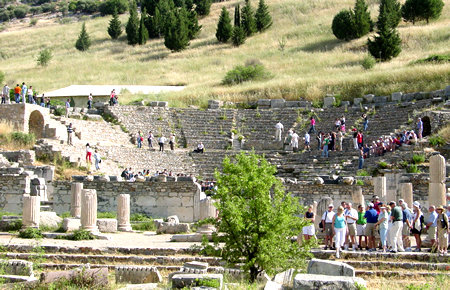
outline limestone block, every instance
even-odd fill
[[[387,194],[386,177],[382,176],[378,176],[380,177],[375,177],[371,180],[373,180],[374,190],[374,195],[375,195],[379,196],[380,200],[385,200]]]
[[[185,223],[175,224],[164,222],[162,223],[160,223],[157,229],[157,234],[174,234],[185,233],[190,231],[190,227],[189,224]]]
[[[57,216],[56,212],[48,212],[44,211],[40,213],[40,222],[39,226],[41,227],[43,226],[53,228],[57,228],[59,225],[63,220],[61,217]]]
[[[323,107],[326,108],[334,107],[333,106],[335,102],[336,102],[335,97],[331,96],[328,96],[324,98],[324,103]]]
[[[350,101],[341,101],[341,106],[344,107],[349,107],[350,105]]]
[[[144,290],[159,289],[159,284],[157,283],[146,283],[142,284],[128,284],[123,288],[120,289],[127,290]]]
[[[110,181],[110,177],[106,175],[102,175],[104,176],[99,176],[98,180],[101,181],[105,182],[109,182]]]
[[[445,183],[429,183],[429,187],[428,198],[429,205],[433,205],[437,206],[446,205],[446,188]]]
[[[22,222],[23,224],[23,228],[32,227],[37,228],[39,227],[40,213],[40,197],[38,196],[32,196],[25,194],[23,196],[23,212],[22,216],[23,218]]]
[[[412,183],[401,183],[400,186],[400,193],[401,197],[408,205],[408,206],[412,208],[413,198],[413,188]]]
[[[154,283],[158,283],[162,282],[162,277],[157,268],[148,266],[116,266],[115,269],[115,275],[116,283],[129,283],[133,284]]]
[[[299,101],[286,101],[285,103],[285,107],[299,107]]]
[[[337,276],[355,277],[355,269],[351,266],[347,264],[340,262],[327,260],[313,259],[309,261],[307,269],[307,273],[310,274],[322,275]]]
[[[271,105],[271,100],[269,99],[259,99],[257,102],[257,106],[260,107],[270,107]]]
[[[365,206],[365,201],[364,196],[362,193],[362,188],[359,186],[358,186],[354,188],[352,192],[352,197],[353,207],[356,208],[357,208],[358,205],[362,205]]]
[[[354,98],[353,101],[354,105],[358,105],[362,103],[363,102],[363,98]]]
[[[429,160],[430,162],[429,172],[430,176],[430,182],[433,183],[444,183],[446,178],[446,169],[445,158],[441,155],[440,154],[436,154],[436,155],[431,156]]]
[[[292,268],[283,272],[276,274],[273,280],[275,282],[284,286],[292,287],[294,276],[294,272],[295,274],[296,270]]]
[[[100,232],[110,233],[117,232],[117,224],[118,224],[116,219],[110,219],[104,218],[106,219],[97,219],[97,225]]]
[[[158,103],[158,107],[164,107],[164,108],[168,107],[168,102],[163,101],[159,101]]]
[[[55,282],[62,279],[69,280],[75,277],[79,277],[81,274],[85,277],[79,279],[89,279],[89,280],[93,279],[93,284],[100,288],[103,286],[107,286],[109,282],[108,279],[108,267],[103,268],[89,269],[85,269],[81,270],[81,269],[65,271],[59,271],[47,272],[41,273],[40,280],[41,284],[47,284]]]
[[[326,289],[332,289],[353,290],[362,289],[358,286],[366,287],[366,283],[364,279],[360,278],[352,277],[343,277],[322,275],[302,274],[297,274],[294,279],[294,285],[293,289],[296,290]]]
[[[375,96],[373,100],[374,102],[375,103],[386,103],[388,99],[388,97],[386,96],[376,96],[376,98]]]
[[[447,85],[444,92],[444,96],[446,97],[450,97],[450,84],[448,87]]]
[[[156,101],[152,101],[151,103],[150,101],[150,106],[153,107],[157,107],[158,106],[158,102]]]
[[[33,268],[33,263],[29,261],[21,260],[5,260],[1,259],[0,262],[0,270],[2,271],[2,275],[12,275],[27,276],[34,277]]]
[[[167,222],[171,224],[178,224],[180,223],[179,220],[178,216],[174,215],[167,217]]]
[[[94,177],[91,175],[87,175],[89,176],[86,176],[85,180],[90,182],[94,181]]]
[[[370,94],[366,94],[368,95],[364,95],[363,97],[366,103],[372,103],[375,96],[376,95]]]
[[[183,267],[187,268],[202,269],[204,270],[208,269],[209,264],[205,262],[193,261],[188,262],[184,263]]]
[[[172,287],[175,288],[179,288],[177,289],[188,287],[194,287],[198,285],[196,283],[200,280],[217,280],[219,283],[219,289],[222,289],[223,285],[223,275],[221,274],[176,274],[171,277]]]
[[[352,185],[354,182],[354,177],[343,177],[342,180],[343,183],[348,185]]]
[[[218,100],[208,100],[208,108],[211,109],[218,109],[223,106],[223,102]]]
[[[271,108],[284,108],[285,106],[285,100],[283,99],[272,99],[271,102]]]
[[[267,281],[267,283],[265,285],[264,290],[281,290],[283,289],[283,285],[280,284],[273,281]]]
[[[401,92],[395,92],[391,94],[391,101],[394,102],[399,102],[403,99],[402,98],[403,93]]]
[[[86,114],[84,115],[87,120],[95,121],[99,121],[103,120],[102,116],[100,115],[90,114]]]
[[[63,227],[64,231],[69,232],[77,230],[81,228],[81,222],[79,218],[64,218],[63,223]]]

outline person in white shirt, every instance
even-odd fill
[[[310,147],[310,135],[307,131],[304,136],[305,144],[305,150],[311,151],[309,150],[311,150]]]
[[[348,203],[347,206],[346,210],[344,212],[344,217],[346,218],[348,229],[348,233],[347,242],[351,241],[353,251],[357,250],[356,249],[356,237],[355,239],[356,233],[356,222],[358,219],[358,213],[356,209],[352,208],[352,203]],[[344,248],[347,250],[349,246],[347,243]]]
[[[10,104],[10,89],[8,85],[6,83],[2,90],[2,99],[1,103],[4,104]]]
[[[204,153],[204,146],[202,142],[200,142],[197,146],[197,147],[194,151],[194,152],[199,153]]]
[[[298,152],[299,142],[299,136],[294,130],[293,133],[291,137],[291,147],[293,148],[293,152]]]
[[[28,99],[28,101],[30,104],[34,104],[33,94],[33,90],[31,85],[27,91]]]
[[[327,250],[329,244],[331,250],[332,248],[332,242],[333,236],[332,223],[335,212],[333,211],[334,205],[330,204],[327,211],[326,210],[322,216],[322,222],[321,220],[322,226],[322,230],[325,234],[325,250]]]
[[[160,149],[158,150],[164,152],[164,143],[166,142],[166,138],[162,135],[158,140],[159,145]]]
[[[282,132],[284,131],[284,127],[281,122],[278,122],[275,126],[276,129],[275,136],[276,141],[280,141],[282,140],[281,135],[282,137]]]
[[[169,138],[169,142],[170,148],[173,152],[174,149],[175,141],[175,134],[171,134]]]
[[[93,155],[95,163],[95,167],[97,171],[100,170],[99,164],[101,163],[101,157],[97,150],[96,149]]]

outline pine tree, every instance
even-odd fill
[[[133,45],[138,44],[139,42],[139,19],[138,19],[136,3],[133,0],[130,4],[130,14],[128,22],[126,28],[126,32],[127,36],[128,44]]]
[[[155,10],[157,6],[160,1],[158,0],[144,0],[141,2],[141,6],[144,7],[149,15],[154,16],[155,14]]]
[[[181,8],[181,9],[185,10],[187,15],[188,21],[188,31],[189,31],[188,35],[189,39],[193,39],[197,36],[200,31],[202,27],[198,22],[198,18],[197,14],[195,10],[186,11],[186,9],[185,7]]]
[[[354,22],[355,28],[354,26],[355,35],[358,39],[359,38],[369,33],[373,25],[368,8],[368,7],[364,0],[356,0],[354,10],[353,9],[354,15]]]
[[[264,0],[259,0],[259,2],[257,10],[255,16],[256,27],[259,32],[261,32],[269,28],[272,24],[272,19],[270,14],[268,10],[268,6],[265,4]]]
[[[397,56],[401,51],[401,39],[395,27],[398,25],[392,26],[395,22],[391,13],[388,9],[382,9],[382,6],[386,0],[382,0],[380,4],[380,13],[378,19],[377,32],[378,34],[373,41],[369,37],[368,44],[368,48],[369,52],[373,57],[382,61],[386,61],[391,59]]]
[[[86,30],[85,22],[83,22],[81,31],[79,36],[77,40],[75,45],[76,49],[81,50],[79,51],[84,51],[88,50],[91,44],[91,41],[89,36]]]
[[[111,20],[110,21],[108,29],[108,33],[112,39],[116,39],[121,35],[122,31],[121,23],[118,16],[117,9],[114,9],[113,15]]]
[[[158,8],[155,9],[155,13],[152,17],[151,15],[147,17],[146,18],[145,24],[149,35],[149,38],[160,38],[163,33],[161,26],[162,26],[162,21],[160,13]]]
[[[443,9],[444,3],[442,0],[423,0],[422,3],[422,9],[421,13],[423,18],[426,19],[427,24],[428,24],[430,19],[437,19],[439,18],[441,14]]]
[[[194,2],[196,5],[195,9],[198,14],[198,15],[203,16],[209,15],[211,6],[212,4],[212,0],[194,0]]]
[[[222,9],[217,26],[216,33],[216,37],[220,43],[221,42],[226,43],[231,37],[232,36],[233,28],[231,24],[231,21],[230,16],[226,8],[222,6]]]
[[[422,13],[421,12],[422,0],[406,0],[404,4],[402,5],[401,10],[402,16],[405,22],[412,22],[414,26],[416,21],[419,21],[423,19]]]
[[[349,9],[345,9],[339,12],[333,19],[332,24],[332,31],[336,38],[347,41],[357,38],[356,33],[355,16],[353,11]]]
[[[246,37],[246,36],[245,32],[243,28],[239,26],[235,26],[233,29],[232,35],[231,39],[234,46],[239,46],[245,43]]]
[[[180,51],[186,48],[189,44],[189,34],[187,16],[180,10],[170,11],[166,20],[166,27],[164,35],[164,43],[167,48],[175,52]]]
[[[142,10],[141,16],[139,28],[138,33],[138,43],[141,45],[145,44],[147,41],[149,37],[148,31],[145,25],[146,20],[147,16],[146,9],[144,6],[143,12]]]
[[[246,34],[246,36],[250,36],[256,32],[256,26],[254,14],[253,9],[251,6],[250,0],[245,0],[245,6],[242,8],[241,25],[243,29]]]
[[[378,27],[385,25],[393,29],[397,27],[401,20],[401,8],[400,3],[396,0],[381,0],[379,8],[379,16],[377,24]],[[380,23],[380,15],[384,14],[383,18],[384,24]]]
[[[237,26],[241,26],[240,10],[240,6],[238,3],[235,7],[234,20],[234,24],[235,28]]]

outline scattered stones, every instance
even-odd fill
[[[209,100],[208,103],[208,108],[211,109],[218,109],[223,106],[223,102],[218,100]]]
[[[334,105],[336,101],[334,96],[328,96],[330,97],[325,97],[324,99],[324,103],[323,107],[326,108],[334,107],[332,106]]]
[[[42,211],[44,212],[40,212],[40,221],[39,226],[41,227],[43,226],[51,228],[55,228],[59,227],[59,226],[63,220],[61,217],[57,216],[58,215],[54,212],[46,212]]]
[[[343,277],[322,275],[306,274],[297,274],[294,279],[294,285],[293,289],[296,290],[326,289],[336,289],[353,290],[361,289],[361,287],[366,287],[366,283],[363,279],[359,278],[351,277]]]
[[[187,287],[191,287],[200,286],[202,280],[206,280],[210,281],[213,280],[217,281],[217,283],[219,287],[216,288],[221,289],[222,289],[223,281],[223,275],[221,274],[174,274],[171,279],[173,289],[174,288],[178,288],[178,289]]]
[[[359,105],[363,102],[363,98],[354,98],[353,101],[354,105]]]
[[[133,284],[154,283],[158,283],[162,282],[162,277],[157,268],[156,267],[142,266],[117,266],[115,269],[115,273],[116,283],[129,283]]]
[[[403,93],[401,92],[395,92],[391,94],[391,101],[394,102],[401,102]]]
[[[310,274],[323,275],[338,276],[355,277],[355,271],[353,267],[341,262],[325,260],[316,259],[312,259],[308,264],[307,273]]]
[[[185,233],[190,232],[190,228],[189,224],[185,223],[173,224],[175,223],[162,222],[164,223],[160,223],[157,229],[157,234],[174,234]]]
[[[34,277],[33,268],[33,263],[29,261],[21,260],[5,260],[1,259],[0,262],[0,269],[2,273],[3,274],[10,275],[14,275],[25,276]]]
[[[375,96],[376,95],[370,94],[366,94],[368,95],[364,95],[363,97],[366,103],[372,103]]]
[[[271,108],[283,108],[285,105],[285,100],[283,99],[272,99],[271,102]]]
[[[167,223],[171,224],[175,224],[176,225],[180,223],[179,220],[178,216],[174,215],[172,216],[167,217]]]
[[[279,284],[284,286],[288,286],[292,287],[293,284],[294,274],[296,271],[296,270],[291,268],[283,272],[276,274],[273,280],[275,282]]]

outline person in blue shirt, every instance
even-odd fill
[[[417,126],[418,136],[419,139],[422,139],[423,129],[423,120],[422,122],[421,118],[418,118]]]
[[[376,210],[374,208],[374,204],[369,202],[368,207],[369,208],[366,212],[364,216],[365,217],[367,221],[366,228],[366,235],[368,239],[368,242],[369,252],[376,251],[375,242],[376,224],[378,221],[378,214]]]
[[[430,215],[427,221],[426,227],[428,231],[428,236],[431,242],[431,252],[436,251],[436,237],[437,217],[437,213],[435,210],[435,206],[433,205],[432,204],[429,208]]]
[[[405,246],[405,251],[411,251],[411,246],[410,237],[411,231],[413,227],[413,216],[411,211],[408,207],[408,205],[406,202],[402,201],[400,205],[400,200],[399,202],[400,206],[402,207],[403,219],[402,237],[404,248]]]

